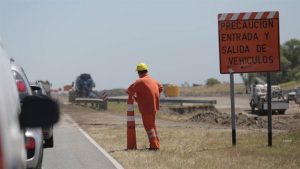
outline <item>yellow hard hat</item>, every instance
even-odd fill
[[[138,65],[137,63],[136,71],[143,71],[148,70],[148,66],[144,63],[139,63]]]

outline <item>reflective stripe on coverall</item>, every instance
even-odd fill
[[[134,83],[128,88],[127,92],[129,95],[129,97],[134,97],[132,96],[136,95],[136,100],[138,104],[139,110],[142,115],[143,124],[148,136],[150,144],[150,148],[159,149],[160,145],[160,141],[158,137],[155,120],[156,113],[159,109],[159,95],[162,91],[163,88],[161,84],[146,74],[142,76]]]

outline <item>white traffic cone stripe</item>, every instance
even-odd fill
[[[127,116],[127,121],[132,121],[130,122],[135,121],[135,116]]]
[[[132,104],[127,104],[127,111],[134,111],[134,105]]]

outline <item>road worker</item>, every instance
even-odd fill
[[[134,100],[138,103],[138,107],[140,112],[142,116],[143,123],[149,140],[150,146],[149,150],[159,150],[160,146],[160,141],[157,130],[155,121],[156,113],[159,109],[159,96],[163,89],[162,85],[157,81],[149,76],[148,73],[148,66],[144,63],[140,63],[138,64],[137,65],[136,70],[139,76],[139,79],[134,82],[128,89],[127,92],[129,96],[129,98],[134,98]]]

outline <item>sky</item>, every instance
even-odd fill
[[[186,82],[190,84],[196,83],[204,84],[208,78],[216,78],[222,82],[229,81],[229,74],[220,74],[219,59],[218,24],[217,15],[221,13],[267,11],[280,11],[280,40],[281,44],[292,38],[300,38],[300,11],[300,0],[294,0],[168,0],[0,0],[0,34],[4,48],[10,57],[14,58],[25,70],[30,81],[39,80],[49,80],[55,89],[71,83],[82,73],[90,73],[96,84],[96,90],[119,88],[126,88],[138,78],[134,68],[140,62],[145,62],[149,67],[149,75],[163,83],[168,83],[180,85]],[[236,73],[235,78],[236,83],[242,82],[240,76]]]

